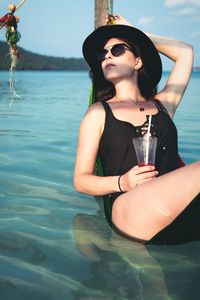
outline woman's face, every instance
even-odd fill
[[[139,58],[135,57],[135,56],[131,50],[129,45],[122,40],[117,38],[111,38],[111,39],[107,41],[103,49],[107,50],[107,54],[105,50],[103,58],[103,60],[101,64],[103,72],[105,79],[115,84],[116,83],[120,80],[124,79],[128,79],[128,78],[132,80],[136,75],[135,69],[136,70]],[[115,56],[116,52],[115,54],[114,50],[112,55],[112,47],[115,45],[119,45],[117,44],[121,44],[125,45],[124,50],[119,56]]]

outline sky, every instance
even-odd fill
[[[20,21],[18,25],[18,29],[22,36],[19,45],[22,47],[35,53],[64,57],[82,57],[82,44],[87,35],[94,30],[94,0],[59,0],[55,1],[39,0],[27,0],[24,4],[15,14],[20,17]],[[195,55],[194,66],[200,66],[200,0],[151,0],[153,1],[143,0],[138,1],[130,0],[113,0],[113,12],[122,15],[132,24],[143,31],[161,35],[169,36],[188,43],[194,47]],[[9,3],[19,4],[20,0],[13,2],[10,0],[0,0],[0,17],[7,13],[7,7]],[[171,69],[172,65],[169,60],[162,57],[165,71]],[[5,40],[5,29],[0,31],[0,40]]]

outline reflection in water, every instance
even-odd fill
[[[126,239],[109,230],[104,218],[100,216],[80,214],[74,218],[73,227],[74,236],[78,251],[90,262],[90,277],[86,279],[82,282],[84,289],[79,289],[73,293],[75,299],[99,299],[116,300],[136,299],[140,300],[147,299],[172,299],[169,295],[161,266],[148,251],[144,245]]]

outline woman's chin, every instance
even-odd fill
[[[106,80],[114,84],[120,80],[121,79],[123,78],[120,76],[120,75],[113,72],[108,73],[110,74],[105,75]]]

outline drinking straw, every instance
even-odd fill
[[[150,135],[150,131],[151,125],[152,115],[150,115],[149,118],[149,120],[147,132],[147,142],[146,153],[146,157],[145,155],[146,159],[145,163],[147,164],[148,163],[149,153],[149,140],[151,133]]]

